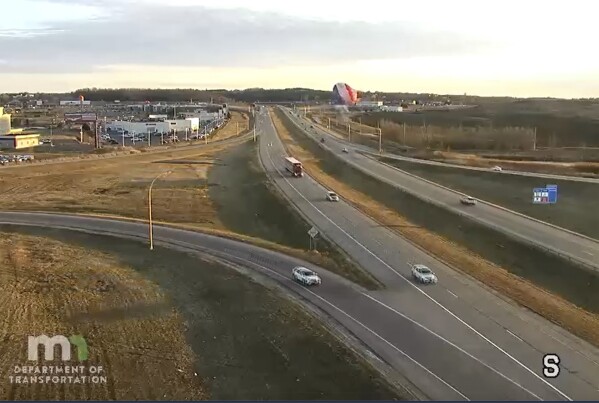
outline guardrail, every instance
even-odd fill
[[[293,115],[291,115],[285,111],[290,121],[318,145],[339,160],[395,188],[408,193],[428,203],[448,210],[452,213],[467,219],[480,222],[496,231],[503,233],[516,240],[525,242],[535,247],[581,266],[585,269],[595,272],[599,272],[599,267],[566,253],[558,251],[532,239],[523,236],[519,234],[483,220],[464,213],[458,210],[448,209],[448,206],[435,200],[403,187],[391,181],[381,177],[354,162],[340,158],[324,143],[318,141],[312,136],[295,120]],[[598,242],[595,239],[573,232],[573,233],[591,241]],[[526,218],[532,219],[524,214],[513,212]],[[463,194],[449,188],[445,188],[455,193]],[[422,179],[434,185],[442,186],[424,179]],[[531,219],[544,224],[549,224],[539,220]],[[409,173],[408,174],[421,180],[421,178]],[[503,209],[512,212],[509,209],[501,208]],[[490,203],[484,202],[490,205],[494,205]],[[562,227],[555,226],[557,229]],[[554,226],[550,223],[549,226]]]

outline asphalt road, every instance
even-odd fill
[[[360,152],[364,147],[351,144],[336,137],[316,127],[312,129],[307,121],[299,123],[299,119],[288,110],[284,110],[303,128],[307,128],[306,133],[318,140],[326,135],[326,140],[325,144],[319,143],[322,147],[331,151],[344,161],[367,174],[384,182],[401,188],[421,198],[507,234],[517,239],[532,243],[580,263],[595,270],[599,270],[599,241],[587,237],[546,223],[481,200],[475,208],[463,206],[459,203],[459,193],[424,180],[399,169],[380,162]],[[343,148],[347,148],[350,152],[346,153],[341,152]]]
[[[347,303],[343,308],[353,316],[360,318],[379,335],[389,342],[388,361],[434,399],[529,400],[599,399],[599,350],[539,317],[498,297],[477,282],[459,274],[369,218],[343,201],[335,203],[325,201],[325,189],[308,176],[293,179],[284,169],[285,152],[268,115],[261,111],[257,117],[261,161],[273,181],[294,206],[327,238],[333,241],[358,263],[386,285],[385,291],[361,292],[361,297]],[[420,286],[412,281],[410,273],[412,263],[424,263],[436,272],[440,283],[433,286]],[[543,356],[550,353],[558,354],[564,367],[557,378],[547,379],[542,375]],[[380,308],[374,311],[367,300]]]
[[[549,179],[569,180],[572,181],[585,182],[599,184],[599,178],[588,178],[562,175],[548,174],[532,172],[511,170],[505,170],[497,174],[514,175],[525,176]],[[383,153],[382,155],[387,158],[431,165],[444,166],[454,168],[489,172],[489,168],[473,167],[428,160],[402,156],[397,154]],[[358,146],[361,151],[375,155],[378,155],[373,148],[362,145],[353,145]],[[378,140],[378,135],[372,135],[372,138]]]

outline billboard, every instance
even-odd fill
[[[94,122],[98,119],[96,113],[65,113],[64,116],[65,122]]]

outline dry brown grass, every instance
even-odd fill
[[[247,114],[235,111],[231,111],[231,118],[225,125],[225,126],[218,130],[213,137],[213,139],[221,140],[236,136],[243,133],[249,129],[249,118]]]
[[[71,213],[93,214],[118,218],[147,220],[147,193],[150,182],[161,173],[172,169],[172,173],[157,180],[152,191],[153,217],[156,223],[176,224],[187,229],[197,230],[248,242],[300,258],[338,273],[339,264],[332,258],[316,252],[292,248],[234,232],[219,220],[219,211],[209,196],[208,170],[222,152],[231,145],[210,144],[206,147],[187,150],[182,149],[158,154],[139,154],[132,156],[107,160],[79,161],[47,167],[34,165],[22,168],[8,169],[9,174],[0,176],[0,192],[11,195],[2,206],[3,210],[49,211]],[[373,286],[373,281],[359,283]]]
[[[0,305],[3,313],[0,321],[1,331],[5,336],[0,349],[0,398],[10,400],[116,400],[203,399],[207,396],[198,377],[194,376],[194,355],[184,338],[184,328],[181,315],[172,308],[159,288],[130,267],[125,266],[111,255],[46,238],[5,233],[0,239]],[[8,377],[13,374],[15,365],[30,365],[27,360],[27,336],[42,334],[84,335],[89,348],[89,359],[83,365],[102,365],[107,384],[11,384]],[[130,311],[125,320],[125,311]]]
[[[271,113],[277,132],[285,144],[290,154],[301,160],[307,173],[327,188],[336,192],[345,200],[368,215],[453,268],[469,275],[502,294],[595,345],[599,347],[599,315],[590,313],[559,297],[517,276],[462,247],[424,229],[415,226],[395,211],[391,210],[362,193],[328,175],[319,168],[319,160],[295,142],[279,118],[275,114]]]
[[[127,157],[104,160],[80,161],[48,166],[32,166],[5,171],[11,173],[0,177],[0,191],[11,195],[10,200],[3,204],[3,209],[11,210],[42,210],[72,212],[96,212],[113,213],[130,217],[144,217],[146,213],[147,189],[151,180],[164,171],[172,170],[171,174],[157,181],[154,190],[154,207],[157,219],[163,219],[167,221],[197,223],[209,225],[218,225],[214,218],[215,214],[206,195],[208,186],[206,178],[207,170],[214,161],[215,156],[227,146],[216,144],[189,150],[182,149],[158,154],[139,154]]]

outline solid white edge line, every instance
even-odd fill
[[[315,206],[300,192],[299,192],[279,170],[274,163],[267,149],[266,152],[273,165],[279,174],[295,192],[332,224],[358,245],[366,251],[382,264],[398,276],[405,280],[408,284],[426,297],[461,323],[491,345],[504,354],[535,377],[548,386],[560,395],[569,401],[573,401],[570,397],[564,393],[559,389],[537,374],[521,362],[467,323],[435,299],[411,282],[404,276],[398,272],[380,258],[339,226]],[[271,118],[270,125],[276,138],[282,145],[282,142],[278,136]]]
[[[514,337],[515,338],[522,342],[524,341],[518,336],[509,330],[507,329],[505,329],[507,333],[508,333]]]
[[[430,329],[391,307],[379,300],[363,292],[361,294],[412,323],[421,328],[445,342],[469,357],[487,368],[501,377],[517,386],[534,397],[539,400],[544,400],[525,387],[484,362],[470,353],[466,351],[449,340]]]

